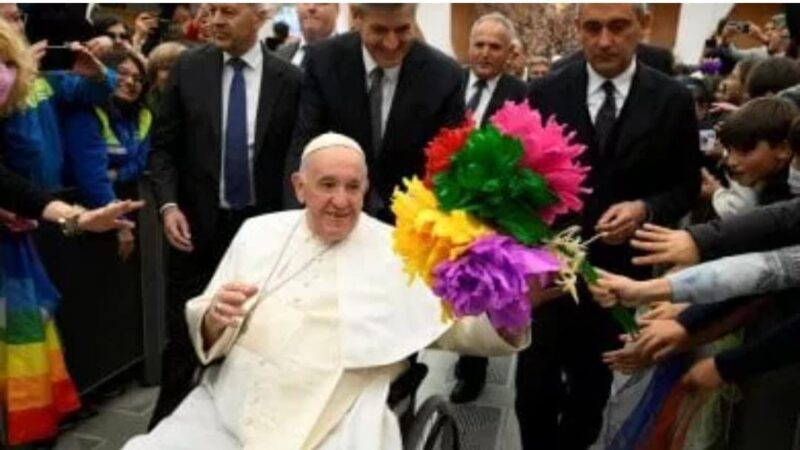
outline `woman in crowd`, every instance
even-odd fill
[[[176,42],[166,42],[153,49],[148,56],[147,73],[147,83],[149,87],[145,102],[153,113],[157,113],[158,105],[162,93],[166,87],[171,67],[181,54],[186,48],[183,44]]]
[[[137,191],[137,182],[144,170],[150,145],[150,133],[152,122],[152,115],[144,103],[145,68],[132,51],[116,50],[106,55],[102,60],[104,64],[115,69],[117,76],[117,83],[110,99],[102,104],[93,107],[73,111],[65,116],[64,131],[67,166],[83,202],[90,207],[99,207],[115,202],[119,195],[134,196]],[[124,259],[128,259],[133,249],[135,239],[131,230],[121,228],[118,232],[119,254]]]
[[[97,35],[102,35],[111,38],[114,43],[115,47],[122,48],[126,48],[132,46],[132,38],[131,33],[126,23],[116,16],[105,16],[96,19],[94,22],[95,30]]]
[[[140,207],[138,203],[122,202],[103,209],[87,212],[54,199],[46,192],[22,176],[37,180],[42,171],[33,161],[16,165],[20,175],[12,173],[5,168],[0,169],[0,207],[11,209],[0,211],[0,326],[4,330],[0,343],[0,416],[3,420],[0,444],[3,448],[49,439],[56,436],[60,419],[79,407],[78,396],[65,367],[53,318],[58,297],[38,258],[29,232],[37,227],[37,222],[30,218],[40,218],[59,223],[65,234],[71,235],[83,231],[104,231],[116,228],[132,227],[132,223],[117,217]],[[36,63],[19,30],[0,20],[0,114],[5,119],[37,107],[30,104],[31,91],[42,80],[36,76]],[[6,160],[19,163],[19,155],[6,152]]]

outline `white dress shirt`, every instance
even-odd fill
[[[255,145],[256,122],[260,93],[263,64],[263,57],[261,45],[257,42],[244,54],[240,58],[247,64],[243,70],[246,92],[247,135],[251,188],[251,198],[255,203],[255,194],[253,180],[253,161]],[[225,170],[225,140],[227,125],[227,116],[229,100],[229,93],[235,70],[227,63],[233,56],[227,53],[223,53],[222,93],[221,138],[220,191],[220,206],[225,209],[229,208],[225,196],[225,182],[224,178]]]
[[[303,59],[305,55],[305,48],[307,44],[305,39],[301,34],[297,49],[292,57],[291,62],[294,66],[299,67],[301,66]]]
[[[399,74],[402,64],[392,68],[384,68],[382,99],[383,101],[382,106],[381,121],[382,125],[381,129],[383,134],[385,134],[387,122],[399,78]],[[362,46],[362,51],[366,74],[366,78],[367,84],[366,88],[368,93],[370,88],[370,75],[371,71],[378,66],[378,65],[371,56],[366,48]]]
[[[486,86],[484,89],[477,107],[473,113],[475,122],[479,126],[482,122],[487,108],[499,81],[501,74],[486,81]],[[477,90],[477,83],[479,79],[472,70],[470,72],[465,98],[465,104],[467,104]]]
[[[602,87],[603,84],[607,79],[596,72],[589,63],[586,63],[588,75],[587,92],[587,106],[593,124],[601,107],[605,100],[606,95]],[[618,118],[626,99],[630,91],[633,77],[636,70],[636,58],[633,58],[631,63],[628,68],[616,77],[610,80],[614,84],[615,90],[616,115]]]

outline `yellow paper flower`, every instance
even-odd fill
[[[409,275],[411,280],[418,276],[431,287],[433,270],[441,261],[457,259],[475,239],[494,232],[486,226],[462,210],[455,210],[448,213],[440,210],[434,193],[425,187],[421,181],[415,177],[411,180],[405,179],[406,192],[396,189],[393,195],[392,210],[396,217],[396,227],[394,231],[394,250],[404,260],[404,269]]]

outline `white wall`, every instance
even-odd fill
[[[717,3],[713,4],[687,3],[682,3],[681,6],[674,50],[677,59],[681,62],[687,64],[696,64],[700,62],[705,41],[712,35],[716,28],[718,21],[729,13],[735,3]]]

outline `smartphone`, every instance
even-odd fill
[[[729,24],[735,28],[739,33],[745,33],[743,34],[749,33],[749,23],[745,21],[730,21]]]
[[[65,45],[53,45],[46,47],[46,52],[40,64],[40,70],[46,71],[63,70],[71,70],[74,65],[76,56],[74,51]]]
[[[702,129],[699,131],[700,149],[702,152],[707,154],[713,151],[716,143],[716,132],[713,128],[711,129]]]

